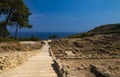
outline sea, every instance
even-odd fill
[[[49,36],[53,35],[57,35],[57,38],[63,38],[77,33],[75,32],[18,32],[17,37],[18,38],[28,38],[34,36],[40,38],[42,40],[48,40],[49,38]],[[10,36],[14,37],[14,34],[16,33],[12,32],[11,31]]]

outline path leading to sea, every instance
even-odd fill
[[[49,56],[49,44],[48,46],[47,42],[44,43],[46,43],[40,51],[40,53],[36,56],[29,58],[27,62],[26,63],[15,68],[4,73],[0,75],[0,77],[57,77],[57,75],[54,70],[52,66],[53,63],[52,58],[53,57]]]

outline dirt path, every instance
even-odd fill
[[[39,54],[38,55],[33,57],[29,59],[28,59],[27,63],[26,63],[15,68],[11,70],[0,75],[0,77],[57,77],[57,75],[53,69],[52,65],[53,63],[52,59],[49,55],[48,49],[49,51],[49,44],[48,46],[47,41],[46,43],[42,49],[41,49]]]

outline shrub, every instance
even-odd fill
[[[56,39],[57,37],[57,35],[53,35],[49,36],[49,39]]]
[[[0,42],[17,42],[19,41],[12,38],[8,37],[4,38],[6,37],[2,38],[4,37],[0,37]]]
[[[29,38],[20,38],[19,41],[40,41],[41,39],[37,37],[33,36]]]
[[[40,38],[32,36],[31,39],[31,41],[40,41]]]

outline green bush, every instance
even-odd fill
[[[40,38],[32,36],[31,39],[31,41],[40,41]]]
[[[49,35],[49,39],[55,39],[59,36],[55,35],[51,35],[50,37]]]
[[[37,37],[33,36],[29,38],[19,38],[19,41],[40,41],[41,39]]]
[[[4,38],[6,37],[2,38],[4,37],[0,37],[0,42],[17,42],[19,41],[12,38],[8,37]]]

